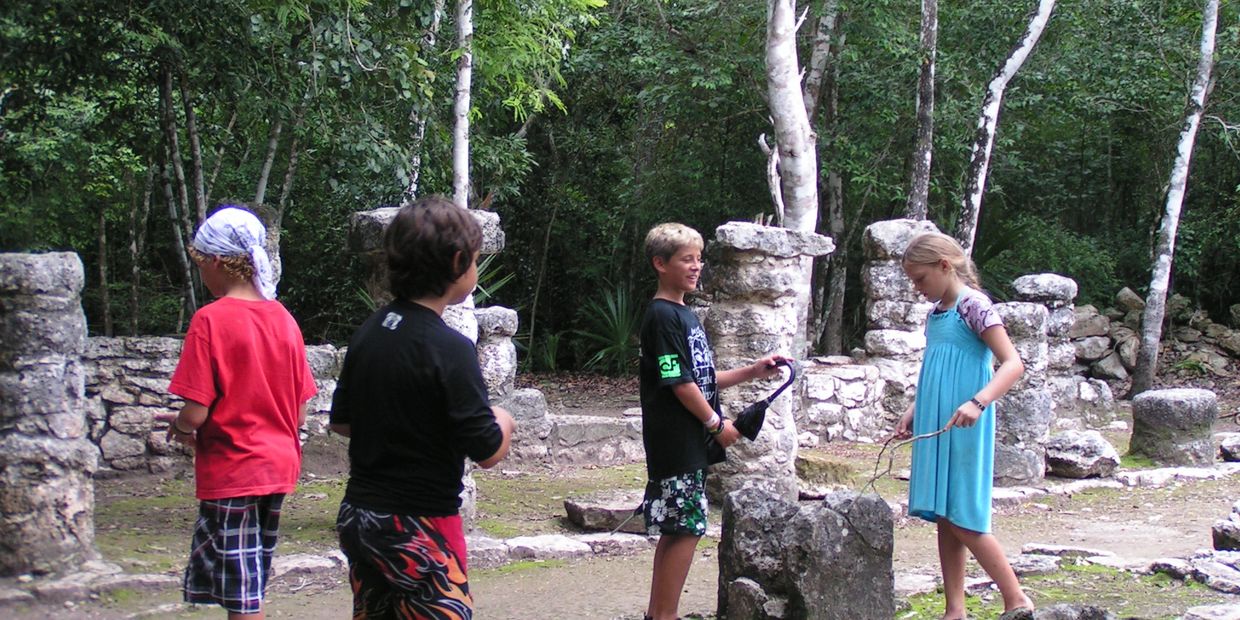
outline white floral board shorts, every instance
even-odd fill
[[[644,515],[646,527],[649,535],[679,535],[704,536],[707,528],[707,499],[705,489],[706,472],[703,468],[695,471],[666,478],[648,481],[641,509]]]

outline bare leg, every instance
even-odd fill
[[[656,620],[673,620],[677,617],[679,600],[700,537],[687,535],[665,535],[661,536],[656,548],[653,571],[650,597],[646,614]]]
[[[260,611],[253,614],[245,614],[230,612],[228,614],[228,620],[265,620],[265,615],[264,611]]]
[[[943,586],[945,597],[945,608],[943,619],[948,620],[962,619],[966,617],[966,601],[964,587],[966,555],[966,545],[956,536],[956,528],[945,519],[938,519],[937,524],[937,533],[939,557],[943,578]]]
[[[1006,558],[1001,546],[993,535],[967,530],[942,519],[940,526],[946,525],[970,551],[987,574],[997,585],[1004,599],[1005,612],[1020,608],[1034,609],[1032,601],[1025,595],[1017,577]]]

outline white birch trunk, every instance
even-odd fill
[[[153,190],[155,166],[152,162],[147,170],[142,201],[131,210],[130,219],[131,235],[129,247],[131,262],[130,315],[130,336],[136,336],[138,331],[140,269],[139,259],[144,249],[147,224]]]
[[[1003,95],[1007,85],[1016,74],[1036,45],[1053,11],[1055,0],[1039,0],[1038,6],[1030,19],[1024,34],[1012,50],[989,84],[983,100],[969,166],[965,193],[956,229],[956,237],[967,253],[971,253],[974,244],[977,224]]]
[[[202,154],[195,110],[184,70],[180,75],[179,85],[186,122],[186,129],[190,150],[192,175],[194,191],[194,199],[196,210],[196,224],[200,224],[207,217],[207,209]]]
[[[810,125],[801,84],[801,77],[796,44],[796,32],[800,24],[796,11],[796,0],[768,0],[768,18],[765,60],[767,68],[768,98],[779,156],[781,194],[784,206],[784,228],[811,233],[816,231],[818,208],[816,137]],[[802,259],[802,283],[796,299],[799,328],[792,355],[803,357],[808,352],[807,334],[812,276],[812,258]]]
[[[1178,144],[1176,158],[1171,172],[1163,217],[1160,227],[1155,257],[1142,325],[1141,342],[1129,397],[1134,396],[1152,387],[1158,359],[1162,328],[1166,310],[1166,300],[1178,226],[1195,139],[1204,110],[1210,84],[1214,57],[1218,12],[1218,0],[1206,0],[1203,10],[1200,55],[1195,79],[1193,83]]]
[[[839,0],[827,0],[823,14],[818,21],[808,71],[803,89],[803,96],[808,118],[812,126],[816,118],[820,100],[820,94],[826,75],[826,71],[832,60],[832,46],[839,21]]]
[[[935,96],[935,64],[937,48],[937,0],[922,0],[922,10],[920,32],[920,63],[918,89],[916,103],[917,135],[912,159],[910,188],[905,213],[906,219],[925,220],[928,215],[928,194],[931,170],[933,131],[933,116]]]
[[[282,132],[283,118],[278,118],[273,125],[269,134],[269,138],[266,156],[260,174],[255,193],[254,204],[255,206],[264,204],[265,196],[270,175],[278,148],[280,136]]]
[[[473,35],[472,12],[472,0],[457,0],[457,31],[460,56],[457,63],[457,77],[454,108],[454,122],[452,155],[453,163],[453,200],[463,208],[468,208],[470,183],[469,170],[469,127],[470,97],[472,74],[472,41]]]

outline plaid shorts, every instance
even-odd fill
[[[337,522],[340,545],[349,562],[349,574],[353,595],[353,616],[355,620],[378,619],[427,620],[470,620],[473,616],[473,603],[465,570],[465,544],[459,515],[447,517],[412,516],[372,511],[342,501]]]
[[[646,525],[649,535],[682,535],[701,536],[705,535],[707,526],[707,499],[705,491],[706,472],[704,468],[688,473],[648,482],[642,506]]]
[[[272,556],[277,543],[279,518],[284,494],[263,495],[201,501],[192,542],[191,553],[184,577],[183,588],[185,602],[197,604],[217,604],[232,613],[253,614],[262,611],[263,598],[270,574]]]

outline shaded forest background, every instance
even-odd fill
[[[0,251],[75,250],[88,269],[84,303],[92,334],[170,334],[187,324],[185,273],[173,231],[191,229],[196,216],[192,168],[200,160],[204,203],[254,202],[263,183],[263,206],[281,222],[282,300],[299,320],[308,341],[342,343],[369,312],[357,260],[346,248],[349,213],[399,203],[415,172],[421,193],[450,193],[453,65],[452,7],[437,15],[435,2],[164,1],[119,3],[41,0],[0,7]],[[625,364],[597,352],[631,344],[632,318],[654,287],[639,250],[645,231],[658,221],[681,220],[711,237],[718,224],[772,212],[757,135],[770,132],[763,58],[766,12],[763,3],[695,0],[476,0],[475,8],[472,205],[501,214],[507,248],[485,268],[490,300],[521,312],[523,358],[534,368],[572,368],[594,360],[621,370]],[[1082,290],[1077,303],[1106,304],[1123,285],[1144,294],[1167,180],[1196,62],[1201,3],[1178,0],[1086,0],[1058,5],[1039,45],[1006,91],[974,253],[988,291],[1003,300],[1014,276],[1051,271],[1074,277]],[[916,130],[919,2],[841,2],[844,42],[838,62],[836,125],[818,128],[820,173],[841,172],[849,263],[843,343],[856,345],[865,327],[859,284],[861,230],[869,223],[902,215]],[[1222,5],[1213,88],[1196,146],[1176,251],[1172,289],[1224,321],[1240,290],[1240,87],[1240,14],[1235,4]],[[986,84],[1023,29],[1033,3],[981,0],[939,6],[934,152],[928,216],[948,232],[956,221],[977,114]],[[818,3],[813,3],[801,34],[805,64]],[[193,157],[190,125],[196,128],[199,156]]]

